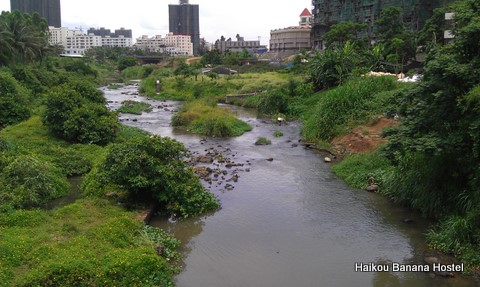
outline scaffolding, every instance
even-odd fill
[[[366,31],[367,35],[370,39],[375,39],[375,31],[376,29],[375,22],[380,16],[382,10],[389,7],[398,7],[402,8],[404,21],[413,31],[417,31],[421,30],[425,22],[432,14],[433,10],[443,4],[444,0],[312,0],[314,18],[311,35],[315,49],[324,49],[323,35],[328,32],[331,26],[338,23],[349,21],[357,23],[366,23],[368,26]]]

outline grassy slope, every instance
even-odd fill
[[[75,286],[151,286],[146,284],[151,279],[149,271],[162,277],[159,281],[170,285],[172,271],[165,258],[158,256],[152,246],[156,243],[142,236],[142,224],[135,219],[132,213],[126,212],[104,200],[84,199],[65,207],[50,211],[36,210],[26,211],[22,210],[0,215],[0,229],[2,236],[0,243],[0,286],[66,286],[75,282]],[[114,277],[112,272],[119,272]],[[151,269],[158,268],[156,272]]]
[[[0,286],[67,286],[75,281],[76,286],[139,286],[149,280],[153,283],[162,282],[162,286],[173,286],[172,279],[173,268],[167,263],[166,259],[157,255],[154,248],[157,243],[145,236],[143,225],[135,219],[133,213],[124,211],[113,202],[94,198],[80,200],[73,204],[53,211],[41,210],[20,210],[0,214]],[[53,137],[42,123],[39,116],[33,116],[28,120],[0,131],[0,137],[6,139],[21,153],[33,154],[60,167],[66,176],[70,174],[86,174],[105,154],[105,147],[94,145],[71,144]],[[143,133],[132,128],[124,127],[117,140],[120,142]],[[161,237],[173,241],[166,234]],[[110,273],[116,271],[119,275]]]

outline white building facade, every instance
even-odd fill
[[[106,37],[96,36],[93,34],[86,34],[82,29],[74,30],[63,27],[59,28],[49,27],[49,45],[57,45],[63,47],[63,51],[62,54],[71,55],[82,55],[90,48],[103,46],[112,47],[130,47],[133,45],[132,38],[122,36],[116,37]]]
[[[151,52],[156,52],[165,53],[169,54],[173,56],[193,56],[193,44],[190,35],[173,35],[173,33],[168,33],[164,39],[161,35],[158,35],[151,37],[144,35],[136,39],[136,48],[146,51]]]

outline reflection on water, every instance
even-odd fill
[[[165,228],[184,243],[185,270],[177,276],[177,287],[237,286],[267,287],[318,286],[456,286],[461,282],[467,286],[475,286],[469,280],[432,279],[427,273],[383,273],[355,272],[355,263],[383,262],[422,263],[425,248],[423,232],[427,223],[411,212],[394,206],[377,194],[351,189],[330,172],[330,167],[321,160],[322,156],[299,145],[299,125],[295,123],[279,126],[267,121],[258,119],[248,111],[235,107],[235,112],[253,127],[252,131],[240,137],[229,139],[208,139],[201,141],[199,136],[176,132],[170,126],[171,110],[178,109],[178,103],[148,100],[156,109],[140,116],[120,115],[125,124],[135,126],[159,135],[172,137],[182,142],[193,152],[201,153],[211,149],[228,147],[232,152],[228,156],[241,163],[249,163],[248,168],[237,168],[239,179],[233,190],[225,191],[222,186],[206,185],[222,201],[222,209],[212,214],[198,218],[184,220],[173,223],[163,218],[154,218],[151,224]],[[137,90],[134,86],[121,90],[107,91],[106,95],[112,106],[126,99],[143,100],[131,94]],[[260,135],[269,138],[273,143],[269,146],[255,146],[254,142]],[[272,135],[277,130],[283,133],[283,137],[276,138]],[[406,218],[414,219],[414,223],[408,225],[402,221]],[[171,109],[159,108],[165,104],[171,105]]]

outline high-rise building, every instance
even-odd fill
[[[179,0],[179,5],[169,4],[169,31],[175,35],[190,35],[193,45],[193,51],[194,55],[198,55],[200,44],[199,14],[199,5],[189,4],[189,0]]]
[[[333,0],[312,0],[314,18],[311,35],[314,47],[318,49],[322,49],[326,46],[322,37],[329,31],[331,26],[338,23],[348,21],[359,23],[366,23],[368,26],[367,31],[367,35],[371,40],[375,39],[376,26],[375,21],[379,18],[382,11],[389,7],[401,7],[404,22],[409,25],[409,28],[414,31],[418,31],[422,29],[427,19],[432,15],[432,11],[443,4],[452,0],[411,0],[407,1],[401,0],[369,0],[355,1]]]
[[[11,11],[18,10],[24,13],[32,13],[36,12],[47,20],[49,26],[60,28],[61,26],[61,11],[60,0],[10,0]]]

